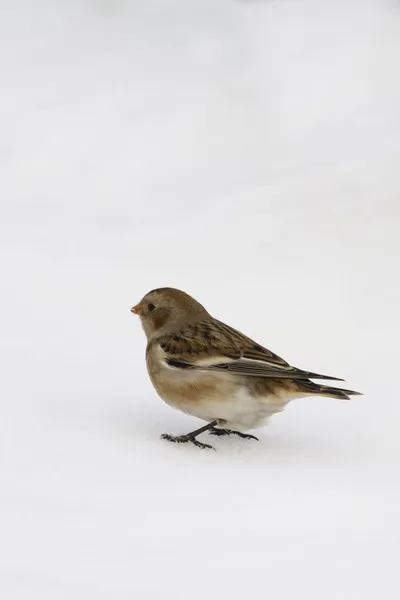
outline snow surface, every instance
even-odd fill
[[[0,127],[2,292],[0,362],[2,388],[1,451],[0,593],[4,600],[211,599],[391,600],[399,598],[400,402],[398,386],[400,207],[400,4],[395,0],[275,0],[254,2],[226,0],[13,0],[0,7]],[[160,441],[160,433],[183,434],[201,423],[169,408],[154,394],[144,366],[144,332],[129,310],[151,287],[178,286],[195,296],[216,316],[235,326],[298,366],[345,377],[347,385],[366,394],[349,402],[320,398],[297,400],[260,432],[260,443],[235,439],[213,439],[217,453]]]

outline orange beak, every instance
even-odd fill
[[[141,310],[139,309],[141,309],[140,304],[137,304],[137,305],[133,307],[130,309],[132,313],[139,315],[140,315]]]

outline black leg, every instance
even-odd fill
[[[218,436],[231,435],[236,435],[244,439],[253,439],[259,441],[257,437],[250,434],[246,434],[241,432],[227,429],[223,429],[212,427],[210,430],[210,434]]]
[[[178,436],[174,436],[167,434],[162,434],[161,438],[174,443],[187,443],[189,442],[200,448],[205,449],[205,448],[214,449],[211,445],[202,443],[196,440],[195,438],[202,433],[213,428],[217,424],[216,420],[194,431],[184,435]]]

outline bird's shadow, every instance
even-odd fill
[[[188,432],[196,428],[199,424],[179,415],[170,415],[170,410],[161,415],[159,410],[138,412],[134,407],[130,408],[125,406],[99,415],[92,422],[92,426],[106,430],[110,436],[115,436],[127,442],[149,444],[154,448],[158,447],[166,452],[173,451],[176,458],[176,452],[186,455],[188,451],[200,455],[219,455],[245,458],[254,461],[255,459],[270,463],[318,463],[337,464],[346,461],[346,450],[330,440],[323,439],[319,436],[313,437],[310,432],[300,429],[294,429],[293,425],[285,430],[280,424],[278,428],[270,424],[265,429],[254,432],[260,440],[245,439],[235,436],[223,436],[219,437],[204,433],[199,436],[199,440],[212,445],[216,451],[215,453],[207,449],[202,450],[190,444],[173,444],[160,438],[162,434],[180,435]]]

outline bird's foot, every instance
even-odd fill
[[[209,432],[210,434],[218,436],[231,435],[236,435],[244,439],[253,439],[257,441],[259,441],[259,439],[255,436],[250,434],[246,434],[241,432],[227,429],[216,428],[212,428]]]
[[[188,435],[174,436],[167,434],[162,434],[161,437],[163,439],[173,443],[191,443],[197,447],[204,449],[211,449],[215,450],[212,445],[202,443],[195,439],[195,438]]]

